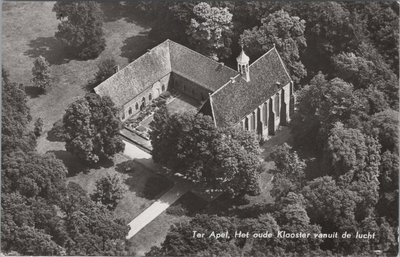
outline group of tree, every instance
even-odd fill
[[[32,77],[33,75],[32,82],[35,87],[36,87],[43,93],[47,90],[48,90],[51,85],[51,80],[49,64],[45,58],[41,56],[37,57],[39,58],[36,58],[33,64],[34,65],[32,69]]]
[[[117,115],[119,111],[109,97],[101,97],[93,92],[88,94],[72,103],[67,109],[63,119],[63,128],[67,151],[71,153],[88,164],[95,164],[100,161],[112,158],[115,154],[124,150],[124,145],[119,135],[120,130],[122,125]]]
[[[242,196],[246,194],[254,195],[259,193],[258,174],[260,173],[262,161],[260,157],[260,148],[256,138],[250,133],[246,133],[236,128],[216,128],[211,117],[193,112],[176,113],[170,114],[166,107],[161,107],[154,115],[154,121],[150,124],[151,128],[150,138],[153,147],[152,156],[155,161],[165,166],[175,173],[179,173],[183,175],[193,182],[203,184],[213,189],[228,192],[233,196]]]
[[[50,154],[39,154],[35,152],[36,139],[32,131],[27,128],[31,119],[26,101],[26,96],[22,86],[9,81],[8,73],[3,70],[2,75],[3,88],[2,101],[2,160],[1,167],[2,171],[1,226],[1,234],[2,252],[17,255],[119,255],[126,254],[125,238],[128,228],[123,220],[116,218],[104,203],[110,204],[115,198],[109,199],[107,183],[98,182],[96,197],[100,195],[100,201],[93,201],[78,184],[71,182],[67,184],[67,170],[62,162]],[[117,189],[119,187],[113,186],[111,190]],[[115,178],[111,182],[115,186]]]
[[[104,50],[106,45],[102,25],[103,27],[103,13],[98,2],[92,1],[66,1],[62,0],[56,2],[53,8],[57,18],[60,22],[58,26],[58,30],[55,35],[57,39],[61,40],[66,45],[68,50],[72,56],[75,56],[81,59],[90,59],[95,58]]]

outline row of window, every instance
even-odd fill
[[[259,120],[260,118],[260,109],[258,108],[255,114],[254,111],[250,117],[250,121],[248,117],[245,118],[244,122],[245,130],[254,130],[256,127],[255,120],[256,122],[255,115],[259,116],[258,117]],[[275,98],[274,105],[273,105],[276,117],[278,117],[280,116],[279,105],[279,96],[278,92],[275,96]],[[267,119],[267,109],[264,109],[265,113],[265,119]],[[250,129],[249,127],[250,124]]]
[[[143,97],[141,103],[142,101],[140,108],[144,107],[146,104],[146,99],[147,98]],[[128,112],[129,115],[132,115],[133,112],[132,107],[129,107]],[[153,98],[152,99],[152,94],[150,93],[149,92],[148,99],[150,102]],[[135,110],[138,111],[139,109],[139,105],[137,102],[135,105]],[[161,90],[163,93],[165,90],[165,85],[162,85]]]

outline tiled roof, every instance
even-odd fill
[[[169,73],[176,73],[214,92],[201,108],[200,112],[212,116],[217,126],[224,126],[238,123],[243,117],[251,112],[273,95],[282,87],[291,81],[277,50],[273,48],[250,65],[249,69],[250,75],[250,81],[246,82],[236,71],[224,65],[170,40],[166,40],[143,55],[112,76],[95,88],[95,92],[102,96],[109,96],[118,107],[122,106]],[[230,80],[234,77],[234,83]]]
[[[170,40],[166,40],[137,59],[118,72],[95,88],[95,92],[102,96],[108,95],[117,106],[121,106],[133,99],[137,95],[153,84],[164,76],[171,72],[176,73],[208,89],[213,92],[227,82],[231,77],[237,75],[236,71],[228,67],[186,47]]]
[[[249,69],[250,75],[250,81],[246,82],[239,74],[235,79],[235,83],[229,82],[211,95],[212,100],[211,103],[213,108],[214,118],[217,126],[224,126],[238,123],[244,116],[249,114],[254,110],[262,103],[272,96],[282,87],[289,83],[291,80],[282,62],[276,49],[273,48],[253,63],[251,64]]]
[[[229,79],[237,74],[238,72],[210,58],[196,52],[186,47],[176,43],[172,41],[170,41],[171,65],[173,72],[183,76],[212,91],[216,90],[226,83]]]
[[[117,106],[122,106],[131,100],[140,93],[160,79],[171,72],[171,67],[169,45],[168,41],[165,41],[152,49],[119,71],[95,88],[95,92],[101,96],[109,96]]]

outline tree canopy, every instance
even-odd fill
[[[101,160],[108,159],[114,156],[114,154],[124,150],[124,145],[119,135],[119,131],[121,128],[121,123],[117,115],[118,110],[114,105],[110,98],[106,97],[101,97],[95,93],[90,93],[71,104],[67,109],[63,118],[64,128],[66,135],[66,149],[81,159],[91,164],[95,164]]]
[[[55,36],[69,47],[71,53],[82,59],[89,59],[97,57],[105,48],[105,42],[103,28],[103,14],[98,2],[90,1],[79,2],[57,1],[52,10],[56,13],[56,17],[62,22],[58,26],[58,30],[55,35]]]
[[[226,58],[231,54],[230,47],[232,42],[230,37],[232,25],[232,15],[227,8],[215,7],[211,7],[208,3],[202,2],[193,7],[194,18],[192,18],[189,26],[186,32],[189,36],[189,43],[199,52],[215,59]]]
[[[37,87],[43,91],[47,90],[49,88],[51,81],[49,66],[49,64],[45,58],[41,56],[37,57],[34,62],[34,66],[32,69],[32,73],[33,77],[32,81],[36,87]]]
[[[258,143],[256,139],[252,134],[233,128],[216,128],[209,116],[205,116],[201,114],[189,113],[185,113],[169,114],[166,108],[162,108],[154,114],[154,121],[151,125],[152,131],[150,135],[153,148],[152,154],[155,161],[166,166],[177,173],[181,173],[189,179],[197,183],[204,183],[214,189],[221,189],[229,192],[233,195],[254,194],[258,193],[257,176],[261,163],[259,155],[260,151]]]
[[[304,50],[307,45],[305,35],[304,37],[305,25],[305,21],[296,16],[290,16],[287,12],[280,10],[269,15],[261,20],[262,25],[249,30],[245,30],[240,37],[240,41],[245,45],[247,50],[251,56],[258,57],[268,51],[274,46],[276,47],[289,71],[290,74],[293,80],[297,83],[307,74],[304,66],[300,60],[300,53]]]

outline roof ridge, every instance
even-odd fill
[[[226,86],[231,83],[231,80],[228,81],[215,91],[209,96],[211,96],[218,92],[219,91]],[[234,78],[234,79],[241,75],[242,74],[238,73],[233,77],[230,79]]]
[[[194,50],[184,45],[178,43],[172,40],[168,39],[166,39],[173,43],[182,47],[183,47],[196,54],[210,60],[216,64],[222,65],[221,64],[221,62],[219,62],[213,59],[198,52],[197,52]],[[224,65],[226,67],[231,70],[236,72],[235,70],[228,66]]]
[[[209,96],[209,100],[211,108],[212,116],[213,116],[214,126],[217,127],[216,122],[216,117],[214,111],[212,97],[211,93]]]
[[[275,47],[275,49],[281,63],[282,64],[286,74],[289,78],[292,83],[294,81],[292,80],[290,75],[288,71],[287,70],[286,66],[281,57],[279,53]]]
[[[268,54],[274,49],[276,49],[275,46],[269,50],[261,56],[258,58],[253,62],[248,66],[250,67],[261,59]]]

